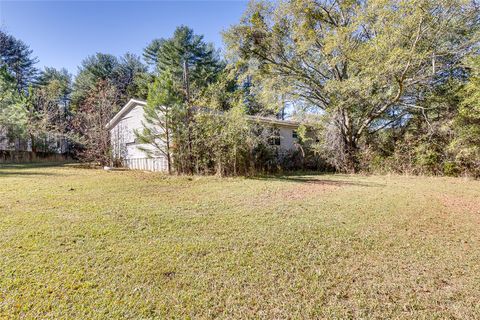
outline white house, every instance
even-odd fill
[[[142,150],[149,149],[153,151],[153,146],[146,144],[141,144],[136,141],[135,130],[142,131],[144,120],[144,111],[145,101],[131,99],[111,120],[106,127],[110,134],[112,147],[114,156],[121,159],[123,166],[132,169],[154,171],[167,171],[167,160],[161,155],[150,157]],[[250,116],[246,116],[249,121],[255,122],[275,130],[275,135],[278,139],[272,139],[272,143],[278,146],[280,153],[294,149],[297,138],[297,129],[300,123],[293,121],[281,120],[273,118]]]

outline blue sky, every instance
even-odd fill
[[[203,34],[208,42],[212,42],[218,47],[222,46],[221,31],[238,22],[247,5],[247,1],[152,1],[148,2],[104,1],[84,1],[80,2],[66,1],[8,1],[0,0],[0,27],[29,45],[39,60],[38,67],[50,66],[58,68],[64,67],[74,74],[81,62],[86,56],[99,52],[121,55],[127,52],[141,54],[142,50],[152,39],[171,36],[176,26],[183,24],[190,26],[199,34]]]

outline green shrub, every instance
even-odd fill
[[[444,163],[443,167],[443,171],[444,175],[449,176],[456,176],[459,174],[459,170],[457,164],[454,162],[452,161],[448,161]]]

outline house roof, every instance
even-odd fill
[[[254,122],[261,123],[265,123],[269,124],[282,126],[296,128],[300,126],[300,122],[296,121],[289,120],[285,120],[273,118],[258,116],[256,116],[246,115],[247,120]]]
[[[130,99],[124,107],[111,119],[105,127],[108,131],[109,130],[115,126],[123,116],[127,114],[135,107],[139,105],[142,106],[146,106],[147,103],[145,101],[134,99]]]
[[[246,115],[247,120],[253,122],[267,124],[276,125],[293,128],[297,128],[300,124],[300,122],[288,120],[283,120],[274,118],[258,116]],[[130,99],[127,103],[108,123],[105,128],[109,130],[115,126],[123,116],[127,114],[135,107],[139,105],[142,106],[146,106],[147,103],[145,101],[134,99]]]

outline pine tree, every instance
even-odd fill
[[[172,163],[173,161],[178,172],[195,173],[195,164],[192,107],[209,85],[215,81],[223,66],[218,57],[218,53],[214,50],[213,45],[204,42],[203,36],[194,34],[193,30],[182,25],[176,29],[172,38],[155,40],[145,49],[144,54],[147,63],[154,63],[156,68],[156,80],[149,90],[147,107],[145,108],[146,120],[143,132],[137,133],[143,143],[154,145],[157,152],[165,156],[169,164],[169,172],[172,172]],[[169,144],[174,141],[174,148]],[[159,130],[151,129],[158,126]]]
[[[18,92],[15,78],[11,75],[10,75],[5,66],[0,67],[0,139],[11,138],[15,138],[23,136],[25,133],[27,121],[27,117],[26,100],[23,94]]]
[[[39,61],[36,58],[32,57],[32,50],[22,41],[0,30],[0,67],[5,67],[9,74],[13,76],[18,91],[26,91],[29,85],[30,84],[35,81],[37,74],[37,70],[34,65]]]
[[[97,53],[96,55],[90,56],[83,61],[74,83],[74,91],[72,95],[73,105],[75,109],[85,100],[91,90],[94,90],[99,82],[107,81],[110,85],[114,86],[119,95],[119,103],[124,105],[131,97],[142,98],[146,98],[139,93],[146,91],[142,87],[140,79],[146,73],[147,69],[145,65],[141,62],[139,57],[128,53],[122,57],[118,58],[112,55],[108,54]]]
[[[195,34],[191,28],[184,26],[180,26],[175,31],[172,38],[166,39],[155,39],[144,51],[144,56],[147,62],[155,65],[156,74],[160,75],[165,72],[171,73],[173,78],[178,82],[183,81],[184,76],[185,64],[188,71],[188,75],[190,87],[190,94],[193,101],[200,96],[201,92],[209,84],[215,81],[219,73],[222,69],[223,65],[220,61],[218,52],[214,49],[213,44],[207,43],[203,40],[203,36]]]
[[[178,91],[178,87],[174,82],[172,74],[168,71],[161,74],[150,87],[146,106],[144,108],[144,114],[145,120],[143,129],[135,133],[138,139],[139,143],[149,145],[149,147],[139,147],[149,156],[163,156],[167,161],[168,172],[171,174],[173,169],[172,154],[172,147],[175,137],[176,125],[178,122],[178,114],[176,114],[181,108],[181,96]]]

